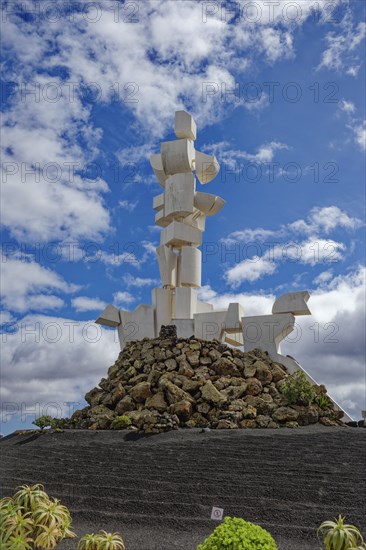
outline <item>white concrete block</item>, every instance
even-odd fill
[[[191,173],[194,164],[195,152],[193,142],[187,139],[180,139],[182,140],[170,141],[161,143],[161,156],[164,173],[168,176],[180,173]]]
[[[187,287],[177,287],[175,291],[173,309],[173,319],[192,319],[196,311],[197,305],[197,292],[195,289]]]
[[[153,307],[149,305],[141,304],[132,312],[121,310],[120,313],[122,322],[118,327],[118,332],[121,349],[122,351],[127,341],[140,340],[146,337],[149,338],[155,338],[154,311]]]
[[[225,204],[225,200],[218,196],[211,194],[200,192],[196,192],[194,199],[194,206],[203,213],[207,216],[212,216],[218,213],[222,209]]]
[[[181,250],[181,254],[179,266],[179,271],[178,278],[180,285],[185,286],[200,288],[201,286],[202,254],[200,250],[196,248],[185,246],[183,246]]]
[[[216,339],[222,341],[225,325],[226,310],[222,311],[214,311],[203,313],[197,313],[194,315],[195,327],[195,337],[207,340],[211,340]]]
[[[197,313],[206,313],[210,312],[214,310],[214,306],[212,304],[197,300]]]
[[[293,331],[295,320],[294,314],[289,313],[281,314],[245,317],[242,318],[243,328],[244,350],[246,352],[258,348],[269,353],[271,356],[280,353],[280,342],[289,334]]]
[[[178,338],[190,338],[193,334],[194,336],[194,320],[192,319],[175,319],[174,322],[177,328],[177,334]]]
[[[196,140],[197,132],[196,124],[192,116],[184,110],[180,110],[175,112],[175,125],[174,129],[176,137],[180,139],[185,138],[192,140]]]
[[[160,331],[161,325],[168,325],[172,323],[173,291],[172,289],[154,288],[152,291],[152,302],[155,314],[155,336],[158,337]]]
[[[166,217],[171,219],[188,216],[194,212],[195,179],[192,173],[184,173],[182,174],[177,174],[169,177],[166,182],[165,191],[165,195],[164,212]]]
[[[177,283],[177,256],[173,250],[169,247],[164,245],[160,245],[156,250],[157,254],[160,273],[161,278],[163,287],[169,286],[171,287],[175,287]]]
[[[175,247],[179,247],[192,244],[198,246],[202,244],[202,233],[200,230],[190,226],[182,222],[173,221],[161,232],[160,239],[161,245],[170,245]]]
[[[312,315],[307,305],[310,295],[308,291],[302,291],[300,292],[292,292],[284,294],[277,298],[274,304],[272,309],[272,313],[291,313],[295,315]]]
[[[115,327],[119,325],[121,322],[120,313],[118,309],[114,306],[110,304],[106,306],[106,307],[98,318],[95,322],[99,324],[111,327]]]
[[[156,195],[153,199],[153,209],[159,211],[160,211],[165,208],[164,207],[165,197],[165,193],[160,193],[162,194]]]
[[[220,170],[220,166],[215,156],[206,154],[196,151],[195,160],[195,169],[196,175],[199,180],[202,184],[206,184],[216,177]]]
[[[165,173],[163,166],[161,154],[154,154],[150,156],[150,163],[153,169],[155,175],[159,182],[162,187],[165,187],[165,182],[167,178],[167,176]]]
[[[242,333],[242,319],[244,315],[244,311],[242,306],[238,303],[230,303],[227,312],[225,319],[225,332],[234,334],[237,333]]]

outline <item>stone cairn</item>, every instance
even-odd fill
[[[155,433],[180,428],[211,428],[215,429],[295,427],[318,423],[325,425],[343,425],[341,420],[342,412],[334,409],[331,401],[325,409],[314,403],[309,405],[300,402],[290,406],[280,389],[290,375],[285,366],[272,361],[267,353],[257,349],[246,353],[215,340],[209,341],[194,338],[184,339],[176,338],[175,326],[163,326],[159,338],[129,342],[116,361],[108,370],[108,377],[101,380],[98,386],[84,396],[89,406],[74,413],[68,423],[68,427],[97,430],[113,429],[117,426],[150,433]],[[326,394],[325,386],[313,386],[317,394]],[[126,423],[121,425],[113,421],[122,416]]]

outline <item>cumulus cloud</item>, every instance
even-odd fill
[[[116,292],[113,296],[114,300],[114,304],[118,307],[122,307],[126,305],[132,304],[135,300],[135,297],[130,293],[126,291],[118,291],[120,292]]]
[[[226,267],[224,276],[229,285],[235,288],[245,281],[254,282],[265,276],[274,274],[282,262],[290,262],[313,266],[320,264],[327,264],[344,260],[347,250],[347,246],[344,242],[340,242],[330,238],[323,238],[338,228],[353,231],[363,226],[363,222],[358,218],[349,216],[346,212],[335,206],[328,207],[315,207],[311,209],[306,219],[300,219],[282,226],[274,230],[268,230],[261,228],[245,229],[232,232],[221,241],[226,244],[242,243],[248,249],[244,259],[232,266]],[[253,255],[249,257],[249,250],[254,250],[253,243],[261,250],[261,255]],[[298,239],[298,235],[308,237],[304,239]],[[272,242],[275,237],[277,242]]]
[[[123,276],[123,282],[129,287],[137,287],[139,288],[148,286],[159,285],[160,281],[158,279],[150,278],[146,277],[148,278],[135,277],[128,273]]]
[[[339,227],[350,230],[353,230],[362,227],[363,223],[359,218],[351,217],[345,212],[338,207],[334,206],[328,207],[316,207],[312,208],[306,220],[300,219],[288,225],[288,229],[299,233],[312,234],[317,234],[320,232],[327,234]]]
[[[231,148],[229,143],[225,141],[221,142],[215,143],[206,146],[202,149],[206,151],[213,151],[215,155],[219,155],[220,161],[225,162],[231,165],[240,160],[248,160],[248,161],[260,164],[272,162],[276,151],[283,149],[288,149],[287,145],[283,143],[275,141],[263,144],[258,147],[257,153],[249,153],[243,150],[233,149]]]
[[[24,312],[30,310],[47,310],[60,308],[64,305],[64,301],[53,293],[71,293],[76,291],[79,287],[75,285],[67,283],[60,275],[50,269],[43,267],[39,264],[31,260],[25,258],[21,259],[11,259],[7,258],[2,264],[1,281],[1,298],[4,305],[7,309],[13,312]]]
[[[340,29],[338,33],[333,31],[329,32],[326,37],[327,47],[322,56],[318,69],[323,69],[334,70],[338,72],[345,70],[350,75],[357,76],[358,71],[359,57],[356,52],[357,47],[361,44],[365,37],[366,33],[366,25],[364,22],[354,23],[348,9],[340,25]]]
[[[103,310],[107,304],[101,300],[96,298],[92,298],[84,296],[79,296],[72,299],[71,303],[74,309],[78,312],[94,311]]]
[[[74,403],[76,408],[82,408],[84,394],[98,383],[105,374],[108,367],[114,362],[118,355],[119,347],[116,331],[105,329],[91,321],[80,322],[73,319],[40,315],[28,315],[18,321],[10,333],[4,333],[2,337],[6,345],[1,346],[1,364],[8,366],[2,370],[1,399],[3,406],[3,429],[7,431],[7,422],[11,422],[16,415],[18,421],[30,425],[31,421],[42,414],[50,403],[49,414],[56,416],[64,416],[69,414],[70,408],[66,403]],[[34,411],[25,416],[24,411]],[[20,416],[23,409],[23,418]]]
[[[138,201],[132,202],[133,201],[123,200],[121,201],[119,201],[118,205],[123,209],[128,211],[129,212],[133,212],[138,204]]]

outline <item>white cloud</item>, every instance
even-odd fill
[[[121,307],[125,305],[129,305],[135,301],[135,297],[127,291],[120,291],[113,294],[114,303],[116,307]]]
[[[249,153],[243,150],[232,149],[229,143],[225,141],[204,146],[203,150],[207,151],[211,151],[220,158],[220,161],[232,164],[243,159],[252,162],[260,164],[272,162],[276,151],[284,149],[289,149],[287,145],[283,143],[275,141],[263,144],[259,146],[256,153]]]
[[[151,278],[147,278],[135,277],[128,273],[128,274],[124,275],[122,279],[125,284],[129,287],[137,287],[139,288],[147,286],[159,285],[160,281],[157,279]]]
[[[365,151],[366,149],[366,121],[365,119],[362,123],[356,124],[353,128],[356,143],[360,148],[361,150]]]
[[[100,255],[100,259],[105,265],[117,267],[123,264],[127,264],[136,266],[139,266],[140,262],[137,258],[133,252],[113,253],[108,253],[103,251]]]
[[[346,69],[349,75],[356,76],[358,71],[356,69],[359,58],[355,53],[356,48],[360,45],[366,34],[366,24],[360,21],[357,26],[353,24],[349,10],[340,24],[340,30],[338,34],[332,31],[326,35],[327,49],[323,52],[321,61],[318,67],[318,70],[323,68],[339,72]]]
[[[14,322],[15,320],[14,316],[9,312],[7,311],[1,310],[0,313],[0,324],[6,324]]]
[[[262,242],[279,234],[280,231],[268,230],[261,228],[257,228],[253,229],[250,228],[246,229],[240,230],[230,233],[228,237],[221,241],[228,244],[236,242],[242,242],[249,243],[253,242],[258,241]]]
[[[246,259],[227,270],[225,274],[225,278],[230,285],[235,288],[245,281],[253,282],[258,280],[264,276],[273,274],[276,270],[277,267],[275,262],[265,257],[260,258],[256,256],[251,259]]]
[[[82,408],[84,394],[99,383],[100,379],[105,376],[108,368],[117,358],[119,351],[117,331],[106,329],[91,322],[80,322],[73,319],[38,315],[28,315],[17,322],[16,330],[2,336],[7,342],[1,348],[2,371],[1,398],[2,403],[14,403],[19,411],[22,406],[34,412],[27,417],[28,426],[52,402],[57,407],[51,407],[52,415],[68,415],[67,402],[74,403],[75,408]],[[5,423],[2,429],[6,429]]]
[[[329,207],[316,207],[312,208],[306,220],[300,219],[288,225],[289,230],[301,233],[310,234],[316,234],[320,232],[327,234],[339,227],[346,229],[353,230],[362,226],[363,224],[360,219],[350,216],[339,208],[335,206],[331,206]]]
[[[354,103],[343,99],[343,100],[340,101],[339,105],[340,109],[348,114],[350,114],[354,113],[356,109]]]
[[[212,289],[209,284],[199,288],[199,299],[211,303],[215,309],[227,309],[230,303],[238,303],[244,307],[244,316],[261,315],[266,315],[271,313],[272,307],[275,297],[273,294],[268,294],[248,293],[244,292],[240,293],[227,292],[223,293],[219,293]]]
[[[119,201],[118,205],[123,209],[128,211],[129,212],[133,212],[138,204],[138,201],[133,202],[126,200],[121,200],[123,201]]]
[[[333,278],[333,274],[332,270],[327,270],[322,272],[313,279],[313,283],[316,285],[321,285],[325,283],[326,283]]]
[[[106,303],[99,299],[82,296],[79,296],[71,300],[71,303],[74,309],[78,312],[95,311],[99,310],[101,311],[106,307]]]
[[[59,275],[50,269],[43,267],[39,264],[28,259],[13,259],[7,258],[2,264],[1,281],[1,297],[4,304],[7,309],[14,312],[23,312],[29,310],[43,310],[61,308],[64,304],[63,300],[52,293],[61,293],[68,293],[76,291],[79,287],[68,283]]]
[[[267,275],[273,274],[277,269],[280,263],[287,262],[305,264],[313,266],[320,264],[327,264],[340,261],[344,259],[347,248],[344,243],[329,238],[325,239],[322,235],[327,235],[339,227],[348,230],[355,230],[363,225],[362,221],[355,217],[351,217],[338,207],[333,206],[329,207],[313,207],[306,219],[299,219],[294,222],[282,226],[277,230],[268,230],[260,228],[240,230],[231,233],[221,241],[226,244],[243,243],[249,247],[245,259],[233,266],[227,267],[225,271],[225,279],[231,286],[236,287],[245,281],[254,282]],[[251,243],[256,242],[262,253],[248,258]],[[299,234],[308,235],[306,239],[299,240],[295,237]],[[274,237],[278,238],[277,242],[273,242]]]

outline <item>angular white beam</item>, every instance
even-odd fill
[[[111,304],[108,304],[101,314],[95,322],[98,324],[105,325],[105,326],[114,327],[118,326],[121,322],[120,314],[118,309]]]
[[[308,291],[301,291],[299,292],[293,292],[284,294],[277,298],[274,304],[271,312],[275,314],[280,313],[291,313],[294,315],[312,315],[307,305],[310,295]]]

